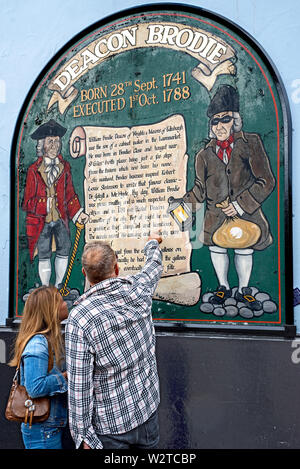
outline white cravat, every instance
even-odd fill
[[[59,159],[60,158],[56,157],[53,159],[50,158],[45,156],[44,159],[45,168],[45,172],[47,176],[47,181],[49,186],[51,186],[56,179],[59,172]]]

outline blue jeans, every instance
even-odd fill
[[[103,449],[128,449],[132,448],[143,449],[152,449],[156,447],[158,443],[159,439],[159,429],[158,416],[156,411],[145,423],[127,432],[122,434],[106,435],[97,435],[103,445]]]
[[[42,423],[34,423],[30,429],[28,425],[21,424],[22,435],[25,449],[62,449],[62,427],[50,427]]]

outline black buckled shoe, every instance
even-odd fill
[[[232,290],[230,289],[227,290],[225,286],[219,286],[217,291],[209,298],[209,302],[215,305],[220,305],[224,303],[226,299],[231,297],[232,293]]]
[[[242,290],[242,294],[237,290],[235,294],[235,298],[238,302],[242,302],[250,309],[256,311],[258,311],[262,309],[262,303],[254,298],[250,287],[243,287]]]

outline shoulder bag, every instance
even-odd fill
[[[50,398],[46,396],[37,398],[31,398],[27,392],[26,388],[19,383],[20,365],[21,360],[20,360],[16,369],[7,404],[5,414],[6,419],[10,421],[15,421],[24,422],[25,424],[29,423],[29,427],[31,428],[32,423],[38,422],[42,422],[48,419],[50,412]],[[53,368],[53,355],[51,346],[47,337],[46,336],[48,343],[49,356],[48,367],[48,372]]]

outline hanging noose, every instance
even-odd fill
[[[61,295],[65,297],[69,295],[69,291],[67,287],[71,273],[73,266],[78,247],[82,229],[84,228],[84,224],[82,224],[78,222],[75,223],[76,228],[76,232],[75,237],[74,244],[69,264],[65,281],[63,286],[60,290]]]

